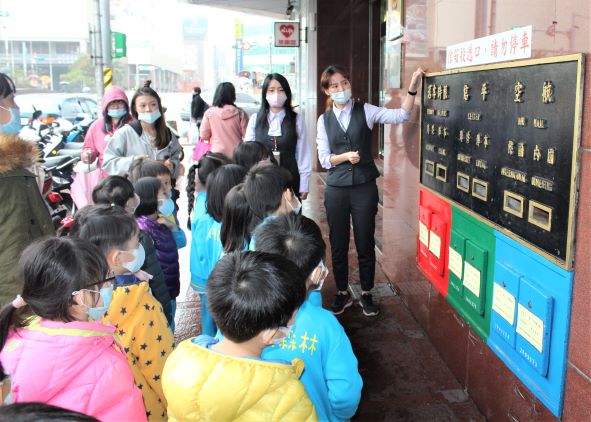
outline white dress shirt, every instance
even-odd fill
[[[295,157],[298,165],[298,169],[300,177],[300,192],[309,192],[309,182],[311,171],[311,155],[310,146],[307,141],[305,126],[304,121],[301,115],[296,114],[296,128],[297,140],[295,153]],[[267,118],[269,126],[268,136],[281,136],[281,125],[286,114],[283,108],[279,113],[273,113],[270,109]],[[244,141],[249,142],[256,140],[256,126],[257,114],[255,113],[250,118],[248,124]]]
[[[365,103],[364,109],[367,125],[371,131],[375,123],[384,124],[397,124],[408,120],[411,112],[404,109],[389,109]],[[333,167],[329,159],[335,154],[331,151],[327,133],[324,123],[324,115],[320,115],[317,124],[317,140],[318,158],[323,168],[328,169]],[[351,99],[342,110],[333,105],[332,111],[345,132],[350,124],[353,101]]]

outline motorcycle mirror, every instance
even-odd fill
[[[76,114],[75,120],[78,122],[80,122],[90,117],[87,113],[81,113],[83,112]]]
[[[40,110],[35,109],[34,114],[33,112],[32,119],[34,120],[38,118],[42,115],[42,111]]]

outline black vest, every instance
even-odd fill
[[[295,154],[297,143],[297,134],[295,121],[296,117],[294,115],[294,122],[290,125],[287,117],[283,119],[281,126],[281,135],[277,137],[268,135],[269,129],[268,119],[264,119],[263,125],[258,120],[255,129],[255,136],[256,141],[264,145],[271,156],[275,146],[275,138],[277,143],[277,149],[280,153],[280,166],[285,168],[292,174],[292,181],[291,186],[295,193],[299,195],[300,187],[300,179],[299,170]]]
[[[360,162],[354,165],[347,161],[329,169],[328,172],[327,184],[331,186],[349,186],[361,184],[369,182],[375,179],[380,175],[372,157],[371,148],[372,145],[371,132],[367,124],[363,103],[353,102],[350,122],[346,132],[342,128],[335,115],[332,108],[323,114],[324,122],[331,152],[336,155],[351,151],[358,151],[360,155]]]

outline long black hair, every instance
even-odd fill
[[[207,212],[216,222],[221,222],[224,211],[224,203],[227,193],[235,186],[242,182],[247,173],[244,167],[234,164],[228,164],[217,169],[209,175],[206,183],[207,205]]]
[[[0,73],[0,98],[4,98],[8,97],[11,93],[15,93],[16,95],[16,88],[14,83],[12,79],[7,75],[3,73]]]
[[[161,114],[161,115],[154,123],[157,135],[154,141],[154,146],[159,149],[162,149],[168,146],[171,140],[171,133],[166,124],[164,117],[164,111],[162,106],[161,99],[157,92],[151,88],[151,79],[144,82],[143,87],[137,90],[134,95],[131,102],[131,112],[135,120],[138,120],[138,113],[136,109],[136,99],[140,96],[149,96],[153,97],[157,100],[158,108]]]
[[[187,179],[187,184],[186,191],[188,199],[188,229],[191,230],[191,215],[194,205],[195,200],[196,176],[199,180],[199,183],[205,188],[207,177],[216,169],[224,165],[232,163],[230,159],[221,153],[207,152],[203,157],[189,168]]]
[[[241,251],[251,242],[251,235],[258,221],[254,215],[245,196],[244,189],[244,183],[240,183],[232,188],[225,197],[220,235],[220,239],[224,249],[224,252],[229,253],[235,251]]]
[[[296,115],[297,116],[291,104],[292,100],[292,94],[290,86],[286,78],[282,75],[278,73],[273,73],[267,75],[263,83],[261,105],[257,115],[256,125],[268,125],[267,118],[270,108],[269,104],[266,97],[270,82],[273,80],[277,80],[283,89],[287,98],[283,106],[286,113],[285,118],[293,128],[295,134]]]
[[[235,88],[233,84],[229,82],[221,82],[217,87],[214,96],[212,105],[216,107],[222,107],[226,105],[235,105],[236,97],[236,93]]]
[[[11,330],[25,327],[33,316],[37,316],[48,320],[68,322],[76,320],[69,309],[74,303],[73,292],[95,286],[106,279],[108,271],[108,265],[104,256],[96,246],[85,240],[67,237],[51,237],[34,243],[28,246],[22,254],[18,264],[20,274],[24,283],[22,291],[22,298],[27,305],[16,309],[11,303],[6,305],[0,312],[0,348],[3,348]],[[0,363],[0,379],[6,377]]]

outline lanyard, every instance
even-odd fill
[[[274,140],[274,151],[278,151],[277,138],[275,135]]]

